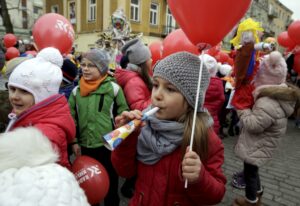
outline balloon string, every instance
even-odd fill
[[[202,72],[203,68],[204,50],[202,50],[201,55],[202,56],[199,56],[201,62],[200,64],[200,68],[198,80],[197,90],[195,106],[194,112],[193,116],[192,129],[190,140],[189,151],[192,151],[193,144],[194,138],[195,126],[197,114],[197,111],[199,99],[200,88],[201,82]],[[185,181],[185,188],[187,188],[188,184],[187,178]]]

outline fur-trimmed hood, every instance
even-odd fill
[[[297,109],[300,105],[300,89],[291,84],[287,84],[283,83],[285,84],[275,85],[266,85],[258,87],[254,90],[253,95],[255,100],[256,100],[262,97],[269,97],[269,98],[277,100],[282,108],[286,111],[289,110],[294,109],[296,103],[296,107]]]
[[[258,87],[254,92],[254,98],[257,99],[261,97],[269,97],[273,99],[284,101],[296,101],[299,105],[300,101],[300,89],[297,87],[293,85],[289,84],[282,84],[280,85],[266,85]]]
[[[12,168],[20,168],[25,166],[32,167],[43,165],[51,163],[55,163],[58,159],[58,155],[52,147],[51,143],[47,137],[43,135],[41,131],[34,127],[28,127],[26,128],[18,128],[12,131],[6,133],[0,134],[0,172]]]
[[[0,206],[25,205],[36,205],[51,206],[55,205],[66,206],[90,206],[84,192],[80,187],[74,175],[67,169],[55,163],[58,159],[58,155],[52,147],[51,142],[37,129],[33,127],[29,127],[25,128],[19,128],[12,131],[0,135]]]

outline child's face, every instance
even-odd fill
[[[35,104],[34,100],[34,96],[30,93],[25,90],[13,86],[9,86],[9,99],[12,106],[14,112],[17,116],[31,107]]]
[[[170,120],[174,120],[177,121],[181,116],[187,112],[188,108],[188,104],[184,97],[178,89],[169,82],[159,77],[154,77],[153,82],[153,86],[151,100],[152,98],[152,104],[160,108],[156,114],[155,114],[158,119]]]
[[[91,81],[99,79],[101,77],[101,73],[100,72],[96,66],[96,65],[92,63],[92,62],[85,58],[84,57],[80,65],[82,69],[82,74],[83,78],[87,81]]]

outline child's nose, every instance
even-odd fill
[[[157,100],[162,100],[163,98],[163,94],[160,88],[159,88],[154,91],[153,92],[154,98]]]
[[[14,99],[19,99],[19,95],[17,91],[13,91],[15,92],[10,93],[11,98]]]

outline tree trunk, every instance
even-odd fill
[[[7,7],[6,0],[0,0],[0,16],[2,17],[3,21],[3,26],[5,27],[6,31],[6,33],[14,33],[13,28],[13,27]]]

